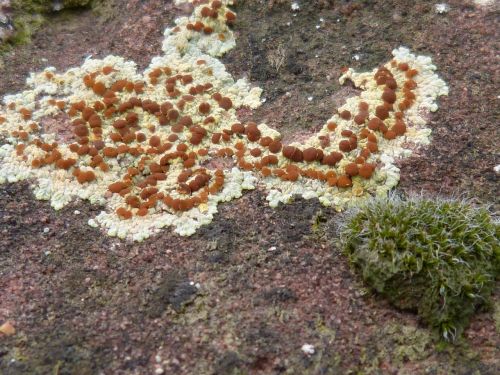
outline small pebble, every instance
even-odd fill
[[[4,322],[0,327],[0,333],[1,333],[8,336],[14,335],[16,331],[14,327],[11,323],[7,322]]]
[[[449,5],[445,3],[439,3],[435,5],[435,9],[436,13],[441,14],[443,14],[447,13],[450,9]]]
[[[313,345],[308,344],[304,344],[301,348],[302,351],[306,354],[311,355],[315,353],[315,349]]]

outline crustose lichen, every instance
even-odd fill
[[[7,141],[0,149],[0,182],[35,179],[35,197],[49,200],[57,210],[76,197],[104,205],[106,209],[88,223],[104,228],[109,235],[141,241],[161,228],[172,225],[181,235],[191,235],[198,227],[211,221],[219,202],[239,198],[243,190],[263,186],[269,193],[267,198],[271,206],[288,201],[295,195],[318,199],[325,205],[341,208],[374,195],[382,195],[398,183],[399,174],[393,158],[411,153],[407,145],[428,142],[429,131],[421,112],[437,110],[436,97],[447,94],[447,86],[436,74],[430,58],[411,54],[407,48],[396,48],[393,60],[371,72],[357,73],[350,69],[344,71],[340,81],[350,80],[363,90],[359,96],[350,98],[332,116],[320,131],[304,142],[283,143],[280,133],[262,124],[239,122],[236,111],[240,107],[255,108],[261,104],[259,88],[253,88],[243,79],[235,82],[218,58],[236,44],[230,26],[236,23],[236,15],[228,7],[232,1],[196,0],[193,15],[176,19],[176,26],[165,31],[162,56],[155,57],[143,73],[137,72],[135,64],[115,56],[86,60],[83,65],[61,74],[50,68],[29,78],[27,91],[4,97],[4,107],[0,109],[0,130]]]

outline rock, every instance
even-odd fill
[[[0,43],[5,41],[9,39],[14,33],[14,28],[12,23],[12,19],[10,13],[10,0],[0,0]]]
[[[13,325],[9,322],[4,322],[0,327],[0,333],[4,335],[9,336],[14,335],[16,331]]]

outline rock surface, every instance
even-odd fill
[[[11,374],[173,373],[178,374],[332,374],[361,372],[375,374],[471,373],[494,374],[500,370],[498,323],[498,289],[495,297],[497,313],[485,312],[475,317],[461,344],[436,351],[434,337],[409,313],[396,311],[378,297],[367,292],[350,271],[344,257],[337,250],[333,223],[336,213],[321,207],[317,201],[297,199],[293,204],[272,209],[267,206],[264,193],[257,191],[245,194],[240,200],[223,205],[214,222],[186,240],[167,231],[142,244],[132,244],[107,237],[85,223],[101,209],[86,203],[74,203],[55,213],[47,203],[35,200],[27,183],[0,185],[0,325],[7,321],[16,331],[10,336],[0,334],[0,373]],[[498,95],[493,84],[499,79],[494,57],[498,39],[498,10],[492,5],[479,7],[472,2],[448,1],[449,11],[441,14],[434,12],[435,2],[382,1],[372,5],[365,2],[299,1],[300,10],[292,13],[290,1],[240,1],[234,8],[238,15],[236,48],[222,59],[235,78],[244,76],[263,89],[266,102],[254,113],[240,113],[242,120],[253,118],[294,137],[314,132],[355,89],[341,89],[337,82],[341,67],[350,66],[358,70],[369,69],[386,60],[392,49],[402,44],[420,53],[431,55],[450,88],[450,96],[440,100],[440,110],[429,118],[434,135],[430,145],[401,163],[400,191],[463,196],[498,207],[495,143],[498,138],[497,115]],[[20,91],[29,73],[51,65],[61,70],[80,65],[87,55],[102,57],[112,53],[134,60],[143,69],[159,51],[163,29],[186,10],[170,1],[150,0],[110,1],[96,12],[79,10],[49,15],[30,43],[12,48],[2,56],[0,95]],[[272,53],[281,45],[286,59],[278,70]]]

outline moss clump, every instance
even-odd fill
[[[33,35],[40,27],[44,23],[46,16],[59,9],[55,6],[56,2],[49,0],[12,0],[11,5],[13,16],[13,24],[15,33],[8,41],[8,45],[0,45],[0,54],[8,50],[9,45],[15,45],[28,43]],[[99,5],[105,0],[60,0],[61,9],[87,8]]]
[[[392,304],[400,308],[416,311],[423,320],[433,328],[437,328],[446,340],[452,340],[462,332],[476,308],[488,302],[496,279],[499,275],[500,257],[499,238],[500,226],[494,222],[486,208],[474,208],[470,203],[449,200],[428,200],[423,198],[403,199],[393,196],[385,199],[379,199],[351,211],[341,229],[341,239],[343,248],[354,268],[371,287],[389,299]]]

